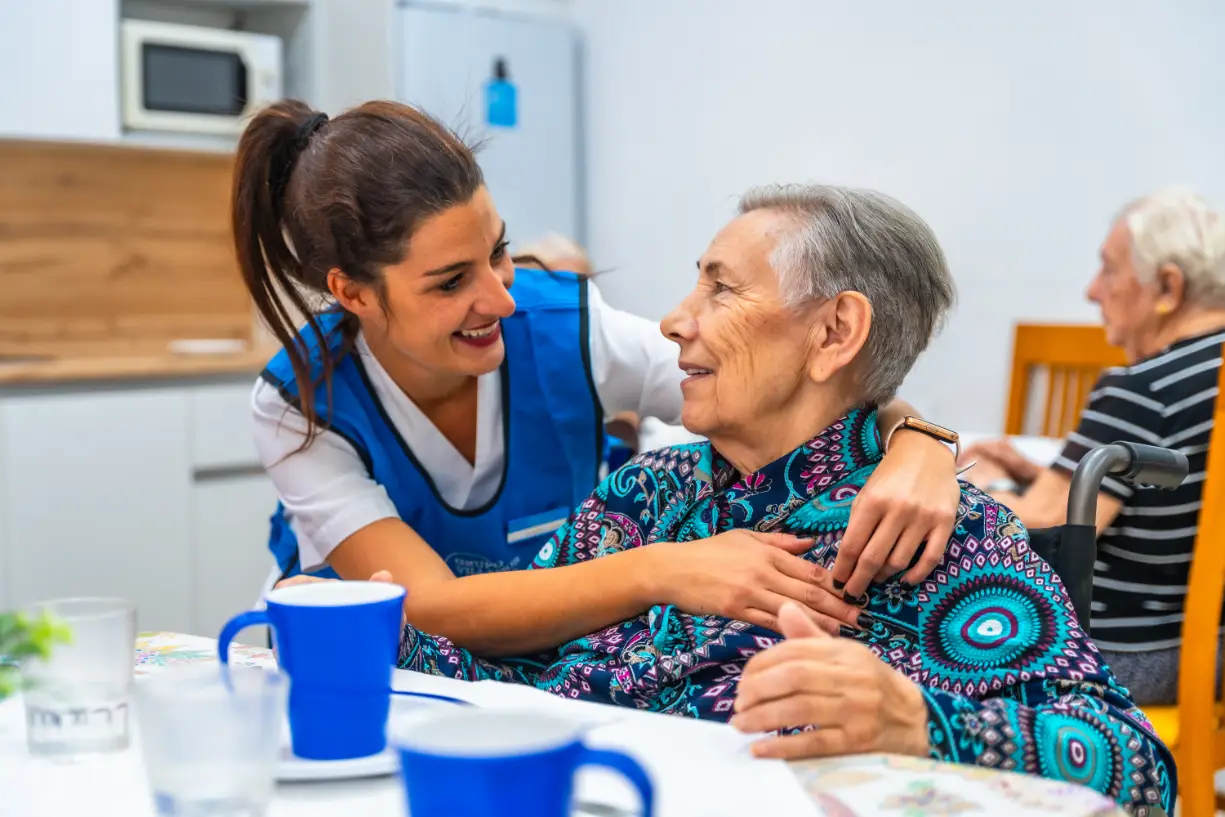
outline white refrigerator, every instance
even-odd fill
[[[489,188],[514,246],[554,232],[585,243],[581,156],[580,41],[575,29],[562,21],[511,16],[468,9],[406,5],[397,9],[397,98],[425,110],[470,140],[485,141],[478,157]]]

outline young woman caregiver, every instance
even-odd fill
[[[525,653],[562,643],[662,603],[772,627],[782,601],[797,600],[822,626],[855,625],[860,611],[841,596],[862,594],[872,576],[909,570],[907,580],[918,582],[943,554],[921,542],[946,542],[953,528],[959,493],[953,456],[944,444],[922,433],[898,433],[887,458],[854,504],[853,522],[832,575],[799,558],[811,543],[786,536],[736,530],[699,543],[664,543],[556,570],[520,571],[597,482],[604,417],[627,410],[677,423],[681,406],[677,349],[649,321],[609,308],[586,280],[575,275],[513,268],[506,231],[471,150],[444,127],[411,106],[371,101],[332,120],[296,101],[284,101],[256,114],[238,145],[233,196],[233,230],[245,282],[262,317],[284,346],[263,372],[253,394],[257,446],[281,500],[272,521],[271,547],[284,577],[298,573],[361,579],[383,570],[409,589],[405,611],[414,626],[489,656]],[[882,415],[882,428],[901,426],[910,408],[893,404]],[[301,331],[295,328],[294,312],[310,316]]]

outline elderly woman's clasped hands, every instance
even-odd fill
[[[850,639],[832,637],[820,628],[795,604],[789,602],[780,609],[779,622],[786,641],[748,660],[741,679],[731,726],[749,734],[791,730],[802,725],[813,727],[797,733],[767,737],[753,744],[752,751],[758,757],[788,759],[879,753],[925,756],[930,752],[927,705],[919,686],[880,660],[867,646]]]

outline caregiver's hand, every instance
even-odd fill
[[[654,595],[690,614],[713,614],[750,623],[778,632],[777,614],[781,605],[790,600],[798,602],[816,625],[836,634],[841,626],[860,627],[869,625],[862,611],[843,601],[828,570],[798,557],[812,548],[814,541],[780,533],[763,533],[745,530],[732,530],[706,539],[680,543],[659,543],[642,550],[655,561],[649,566],[656,589]]]
[[[940,562],[955,525],[960,496],[955,459],[945,445],[917,432],[902,429],[895,433],[888,452],[852,503],[849,525],[842,539],[832,571],[833,577],[850,597],[860,598],[873,580],[880,580],[906,571],[902,579],[913,586],[923,581]],[[920,546],[926,542],[923,553],[914,566],[907,570]]]
[[[320,578],[302,574],[281,581],[276,584],[274,589],[304,584],[327,582],[343,581],[339,579]],[[385,570],[376,571],[371,577],[369,581],[378,582],[393,583],[393,578],[391,573]],[[402,629],[407,623],[407,617],[402,615],[401,625]]]
[[[799,607],[788,602],[778,613],[786,640],[756,655],[746,664],[739,686],[731,725],[744,733],[758,733],[811,725],[817,728],[791,735],[768,737],[754,743],[751,750],[756,757],[792,759],[878,752],[926,757],[929,751],[926,703],[918,686],[877,658],[866,646],[846,638],[831,637],[814,625]]]
[[[304,584],[337,581],[341,581],[338,579],[332,579],[320,578],[302,574],[281,581],[276,584],[274,589]],[[376,572],[371,576],[370,581],[391,583],[393,582],[392,575],[389,571],[382,570]]]

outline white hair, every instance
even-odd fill
[[[955,287],[943,252],[931,228],[911,210],[890,197],[874,191],[812,184],[752,188],[740,201],[741,214],[761,209],[777,210],[793,217],[795,228],[781,237],[771,258],[785,300],[790,306],[852,290],[864,295],[872,307],[872,324],[856,371],[862,400],[879,406],[893,398],[918,357],[927,347],[955,302]]]
[[[1186,282],[1186,297],[1189,302],[1212,308],[1225,307],[1225,215],[1204,198],[1185,188],[1171,186],[1131,202],[1123,208],[1115,220],[1124,220],[1131,237],[1133,262],[1142,281],[1152,281],[1161,265],[1172,264],[1182,272]]]
[[[558,269],[568,264],[576,264],[582,266],[583,270],[567,270],[586,273],[591,272],[591,261],[584,249],[570,238],[554,233],[548,234],[518,247],[515,254],[519,256],[533,256],[547,265]]]

